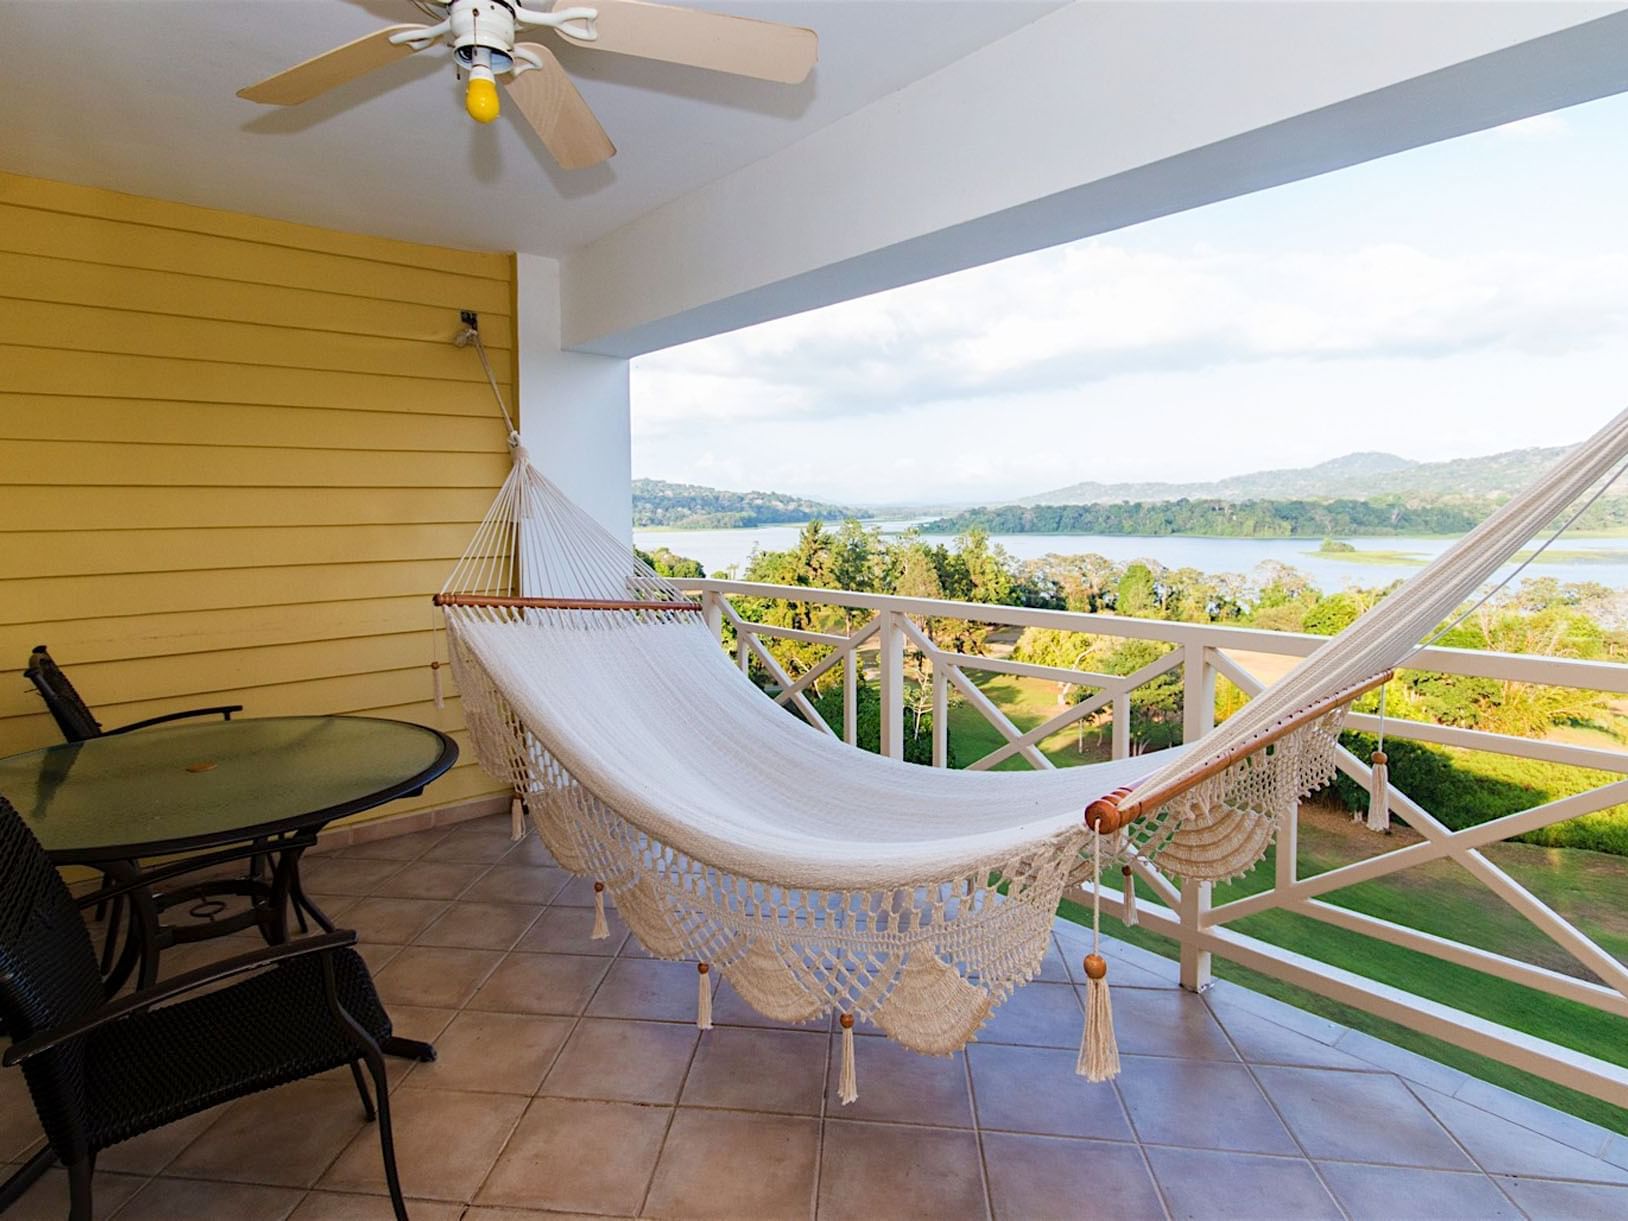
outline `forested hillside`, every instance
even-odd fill
[[[1208,482],[1184,483],[1118,483],[1084,482],[1016,500],[1015,505],[1066,505],[1124,501],[1229,500],[1364,498],[1400,495],[1491,497],[1511,494],[1532,482],[1566,452],[1568,447],[1518,449],[1497,454],[1432,462],[1415,461],[1382,451],[1353,453],[1308,467],[1259,471]]]
[[[832,522],[868,515],[865,510],[850,506],[839,506],[776,492],[735,492],[697,485],[671,483],[652,479],[638,479],[633,482],[633,524],[636,528],[675,527],[698,529],[733,528],[819,519]]]
[[[1257,501],[1188,500],[1107,504],[1004,506],[969,511],[923,525],[923,533],[958,534],[975,527],[993,534],[1022,533],[1056,533],[1153,536],[1192,535],[1247,538],[1463,534],[1492,509],[1490,503],[1472,508],[1458,504],[1409,505],[1397,499],[1316,501],[1303,500]]]

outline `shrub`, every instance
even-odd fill
[[[1391,739],[1385,744],[1391,783],[1450,828],[1463,829],[1609,783],[1620,777],[1589,769]],[[1551,825],[1513,838],[1530,843],[1628,855],[1628,807],[1619,806]],[[1367,810],[1367,791],[1342,774],[1335,782],[1339,797],[1349,810]],[[1374,735],[1348,732],[1341,742],[1365,761],[1376,747]]]

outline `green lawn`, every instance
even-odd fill
[[[1572,1002],[1291,913],[1275,911],[1244,918],[1233,926],[1237,931],[1611,1062],[1628,1066],[1628,1022]],[[1339,905],[1581,977],[1587,976],[1567,954],[1454,863],[1436,862],[1325,896]],[[1628,862],[1606,854],[1514,843],[1494,845],[1487,855],[1619,959],[1628,951]],[[1217,958],[1215,974],[1404,1047],[1619,1132],[1628,1133],[1628,1111]],[[1301,875],[1309,876],[1374,853],[1377,844],[1338,812],[1308,807],[1301,820]],[[1215,904],[1270,888],[1274,865],[1270,854],[1251,874],[1214,888]],[[1176,943],[1143,928],[1126,928],[1110,918],[1104,931],[1174,959]],[[1061,914],[1082,924],[1090,920],[1086,908],[1065,900]]]
[[[1006,713],[1017,727],[1025,733],[1064,710],[1057,702],[1058,683],[1043,680],[967,671],[982,692]],[[1006,744],[999,731],[975,708],[964,701],[952,702],[948,715],[949,729],[958,758],[964,766]],[[1078,749],[1079,733],[1074,725],[1043,739],[1039,745],[1042,753],[1060,768],[1106,759],[1110,749],[1109,728],[1085,728],[1083,753]],[[992,770],[1027,770],[1030,765],[1020,756],[1010,757]]]
[[[1628,1066],[1628,1021],[1471,970],[1286,912],[1266,912],[1237,922],[1238,931],[1608,1061]],[[1565,952],[1453,862],[1443,860],[1327,895],[1328,900],[1355,910],[1583,978],[1588,976]],[[1615,957],[1628,962],[1628,858],[1577,849],[1512,843],[1491,846],[1486,855]],[[1217,974],[1620,1132],[1628,1133],[1628,1111],[1216,958]],[[1307,877],[1416,839],[1404,825],[1382,841],[1330,806],[1309,805],[1302,817],[1300,874]],[[1055,682],[987,674],[977,685],[1024,731],[1057,713]],[[1005,739],[965,701],[950,707],[949,724],[958,759],[969,762],[999,747]],[[1072,727],[1041,742],[1043,753],[1061,767],[1108,757],[1108,728],[1087,729],[1083,756]],[[1215,904],[1270,888],[1274,874],[1271,855],[1244,878],[1215,886]],[[1172,958],[1178,954],[1174,943],[1141,927],[1127,929],[1110,919],[1108,932]],[[1061,914],[1085,924],[1089,912],[1066,900]],[[998,765],[1006,770],[1029,766],[1019,757]]]

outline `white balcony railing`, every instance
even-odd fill
[[[1209,882],[1186,885],[1138,864],[1138,876],[1158,901],[1139,901],[1139,923],[1179,944],[1181,984],[1194,990],[1209,984],[1212,954],[1620,1106],[1628,1106],[1628,1068],[1242,933],[1232,926],[1245,917],[1279,909],[1571,1001],[1617,1018],[1628,1018],[1628,968],[1486,855],[1487,846],[1557,822],[1628,802],[1628,779],[1454,832],[1392,784],[1390,804],[1422,840],[1374,855],[1306,878],[1298,875],[1299,818],[1279,828],[1271,887],[1215,906]],[[1178,667],[1183,675],[1183,738],[1192,742],[1213,726],[1216,678],[1222,675],[1250,697],[1264,686],[1225,651],[1304,657],[1327,641],[1323,637],[1250,629],[719,580],[683,582],[703,599],[707,622],[717,631],[732,625],[741,669],[758,666],[778,691],[774,697],[826,732],[833,732],[807,698],[813,684],[837,666],[843,667],[844,740],[855,742],[859,652],[875,650],[881,700],[882,753],[902,758],[905,737],[905,651],[918,650],[932,690],[933,765],[945,766],[948,699],[952,688],[1000,733],[1003,745],[966,766],[984,770],[1016,755],[1037,769],[1054,767],[1039,745],[1056,732],[1105,710],[1110,713],[1112,757],[1129,754],[1131,692]],[[1331,892],[1442,859],[1453,861],[1566,952],[1581,970],[1572,975],[1326,901]],[[992,626],[1044,628],[1169,643],[1173,650],[1127,677],[946,651],[933,644],[914,619],[959,619]],[[1628,665],[1446,648],[1429,648],[1409,660],[1407,669],[1628,695]],[[1628,777],[1628,753],[1392,718],[1385,720],[1386,736],[1582,767]],[[1094,693],[1030,730],[1022,731],[968,676],[977,671],[1072,683]],[[777,627],[742,619],[731,597],[775,599],[830,607],[869,616],[846,634]],[[793,681],[765,645],[765,637],[827,645],[830,652]],[[1369,765],[1342,748],[1339,769],[1365,788],[1371,784]],[[1123,914],[1118,887],[1103,888],[1103,910]],[[1352,713],[1348,728],[1374,731],[1378,718]]]

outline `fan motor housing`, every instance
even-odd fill
[[[492,72],[505,72],[512,68],[511,51],[515,41],[516,25],[513,8],[501,0],[453,0],[448,12],[450,31],[448,37],[459,65],[466,69],[473,64],[477,48],[490,51]]]

